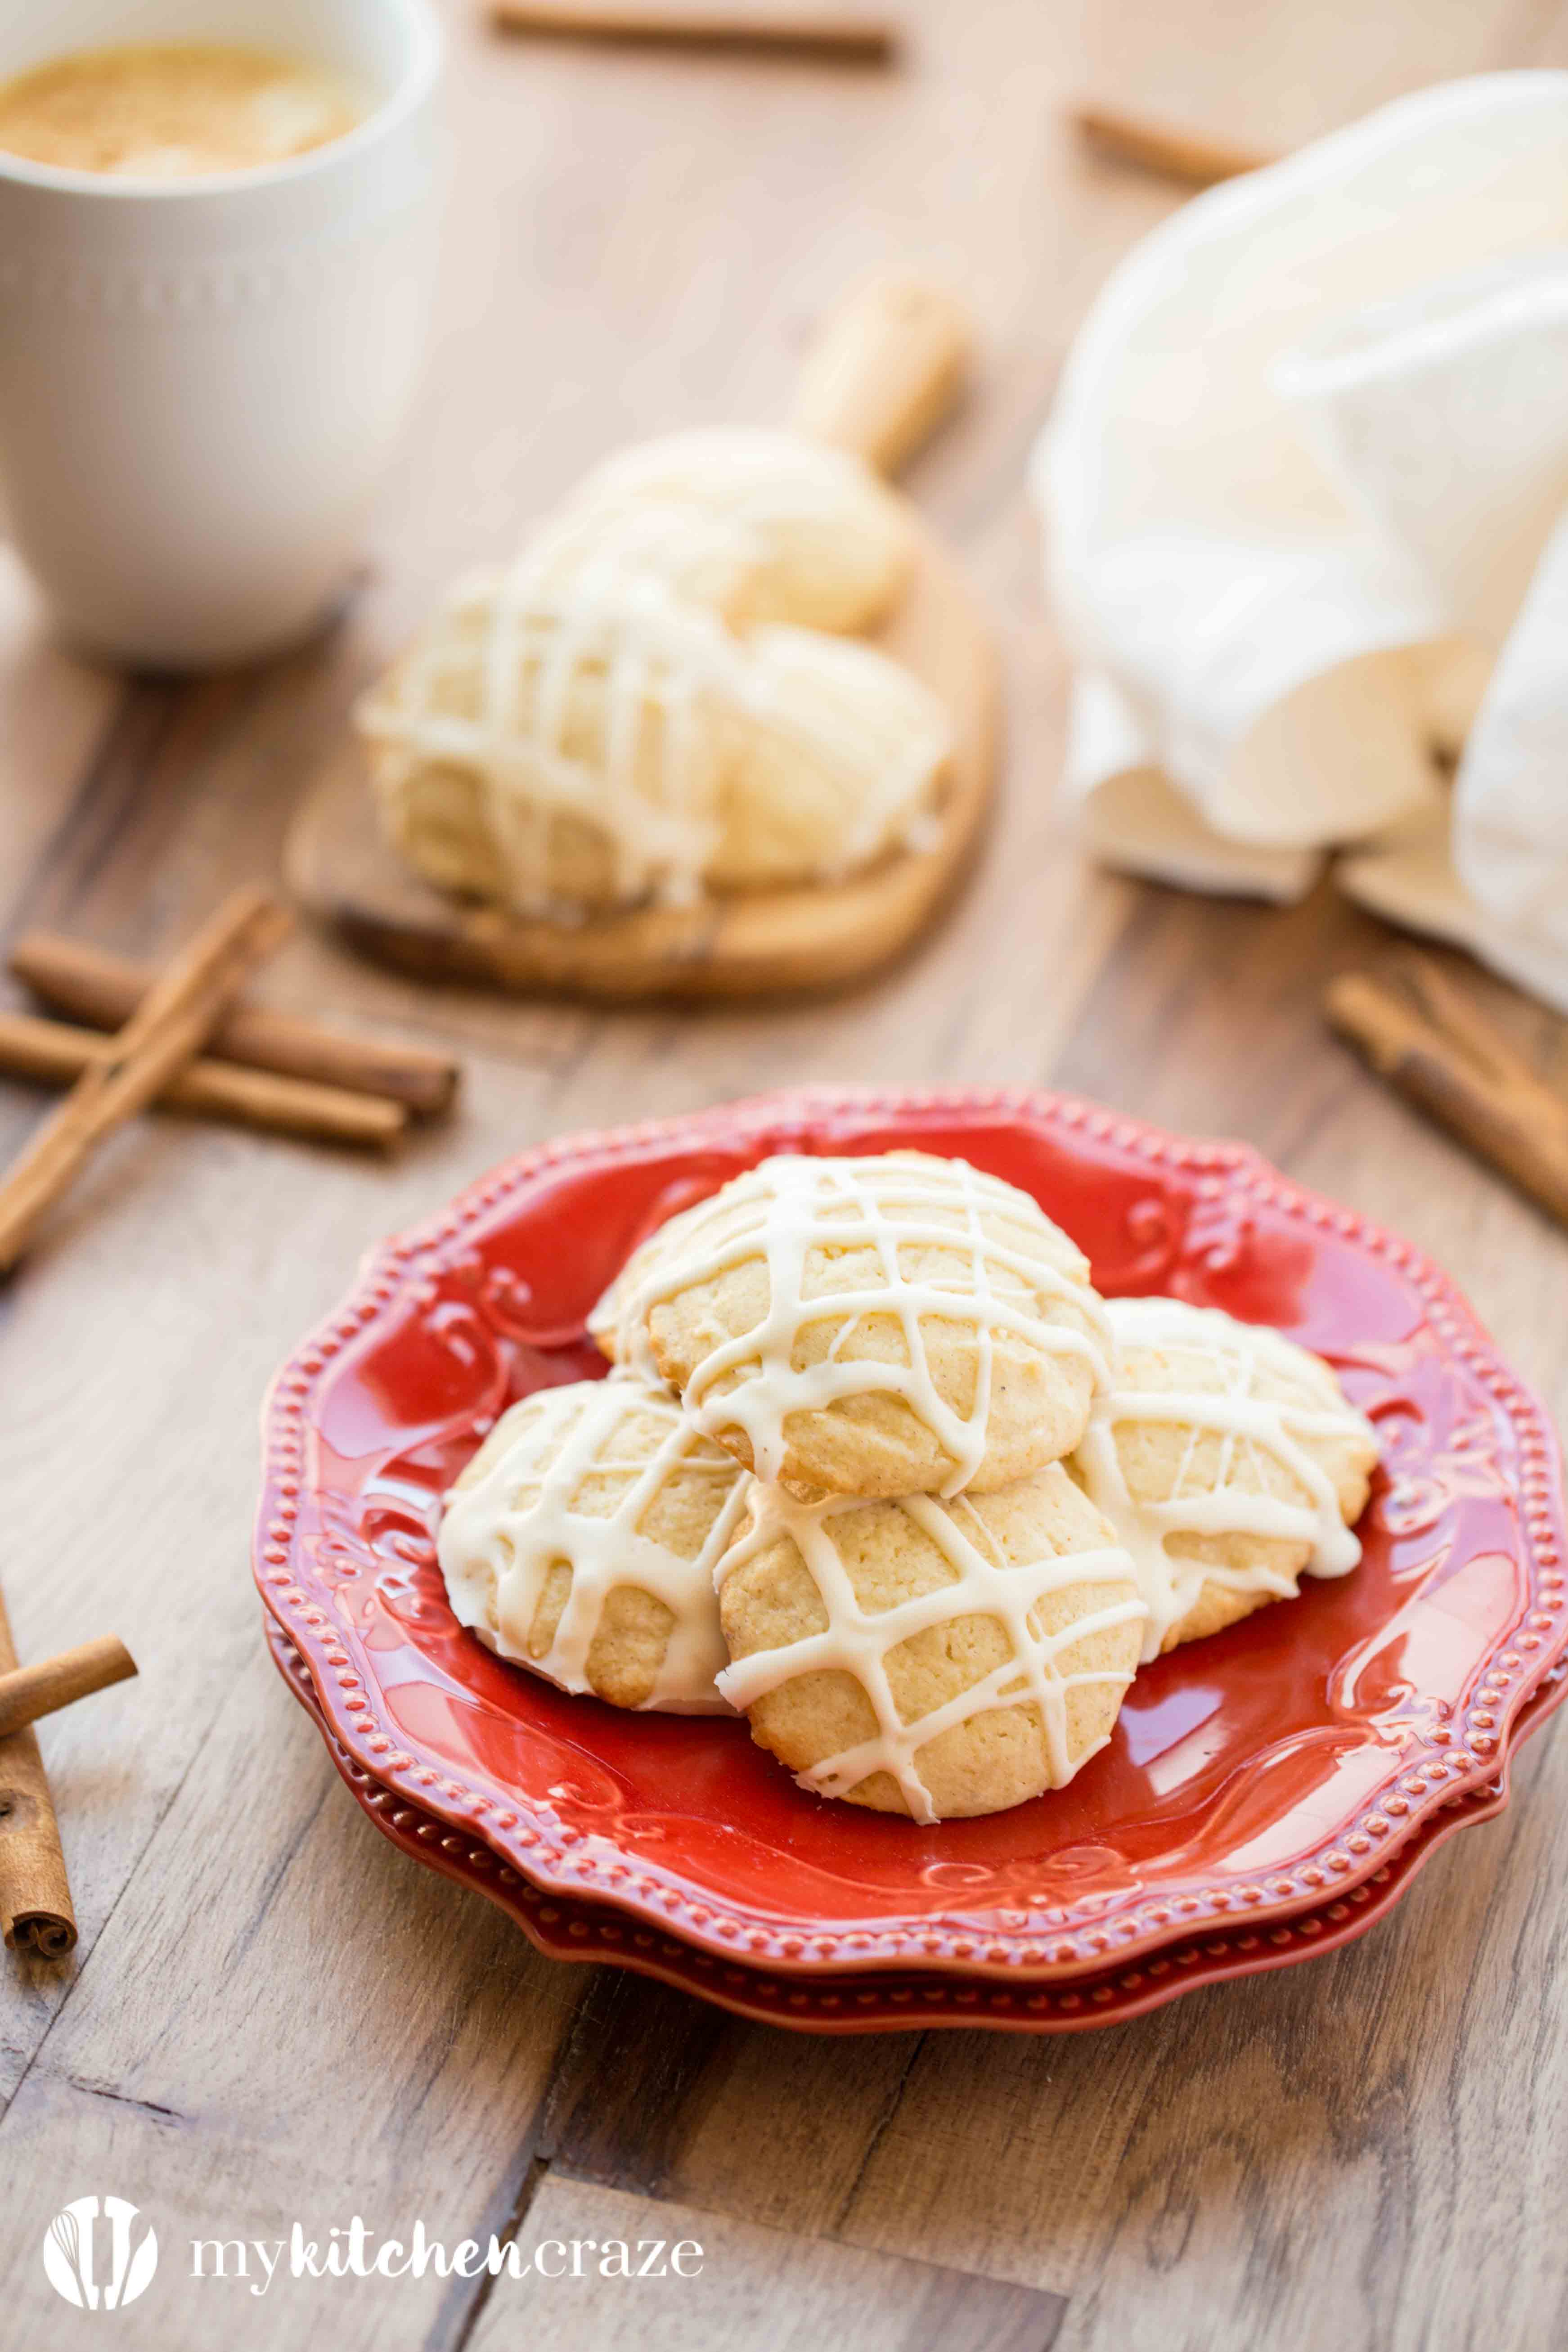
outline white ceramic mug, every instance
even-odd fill
[[[416,390],[435,271],[437,203],[435,106],[442,39],[425,0],[54,0],[0,20],[0,78],[71,50],[128,40],[230,40],[307,58],[331,70],[364,105],[363,119],[343,138],[271,166],[156,184],[47,167],[0,152],[0,464],[14,536],[68,637],[85,649],[141,666],[193,668],[258,658],[300,640],[327,617],[342,595],[361,550],[366,517]]]

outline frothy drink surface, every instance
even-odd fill
[[[132,45],[66,55],[0,84],[0,150],[45,164],[121,176],[163,180],[255,168],[309,151],[345,134],[361,117],[346,92],[323,70],[302,60],[226,44]]]

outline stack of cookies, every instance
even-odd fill
[[[838,880],[927,835],[947,772],[952,736],[947,711],[917,677],[862,638],[897,605],[910,575],[915,546],[902,505],[857,457],[783,434],[715,428],[676,436],[625,452],[590,475],[505,571],[473,573],[458,582],[417,638],[363,701],[356,715],[384,832],[397,853],[437,887],[498,902],[528,916],[574,922],[647,902],[686,906],[703,897]]]
[[[1360,1512],[1375,1449],[1325,1366],[1278,1335],[1170,1300],[1101,1301],[1083,1255],[1026,1193],[960,1160],[900,1150],[869,1157],[772,1157],[658,1230],[634,1255],[591,1319],[613,1376],[531,1396],[500,1421],[449,1497],[438,1550],[457,1614],[502,1654],[619,1706],[694,1711],[734,1706],[807,1790],[924,1822],[994,1811],[1064,1784],[1107,1739],[1139,1662],[1294,1591],[1302,1570],[1340,1574],[1360,1556],[1347,1523]]]

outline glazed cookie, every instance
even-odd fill
[[[896,1496],[1000,1487],[1068,1453],[1081,1437],[1094,1392],[1109,1380],[1110,1333],[1083,1255],[1026,1193],[957,1160],[901,1151],[859,1158],[781,1156],[766,1160],[653,1234],[595,1310],[590,1325],[606,1352],[674,1385],[691,1421],[762,1476],[805,1495]]]
[[[741,1517],[747,1481],[730,1456],[685,1425],[672,1399],[630,1375],[536,1391],[503,1415],[447,1496],[437,1550],[454,1611],[490,1648],[574,1693],[591,1693],[624,1707],[688,1714],[728,1711],[714,1685],[724,1657],[712,1572]]]
[[[593,556],[654,571],[687,594],[714,604],[736,627],[779,621],[831,632],[862,632],[882,618],[901,591],[913,561],[912,533],[902,504],[859,457],[790,434],[742,428],[707,428],[673,435],[630,448],[605,462],[588,476],[545,535]]]
[[[748,1715],[753,1738],[789,1767],[805,1789],[924,1822],[1002,1810],[1064,1784],[1107,1739],[1138,1663],[1143,1617],[1132,1561],[1106,1521],[1057,1464],[987,1496],[798,1503],[778,1487],[752,1486],[747,1523],[718,1567],[721,1625],[732,1663],[719,1681],[725,1696]]]
[[[1350,1572],[1362,1556],[1352,1528],[1366,1502],[1378,1448],[1372,1426],[1345,1399],[1329,1365],[1277,1332],[1173,1299],[1149,1297],[1108,1302],[1117,1354],[1112,1392],[1097,1406],[1069,1467],[1132,1553],[1148,1610],[1144,1657],[1221,1630],[1271,1601],[1295,1595],[1302,1571],[1331,1579]]]
[[[837,878],[923,836],[946,773],[952,735],[944,710],[924,685],[871,647],[799,628],[767,627],[738,639],[711,610],[681,600],[658,577],[615,571],[564,577],[530,558],[507,573],[466,581],[355,711],[384,833],[401,856],[436,885],[506,904],[527,915],[562,918],[650,900],[689,904],[707,892],[771,888]]]

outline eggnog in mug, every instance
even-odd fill
[[[0,151],[62,169],[164,180],[251,169],[306,152],[352,131],[362,113],[331,74],[303,59],[225,42],[136,43],[79,51],[48,60],[0,84]]]

